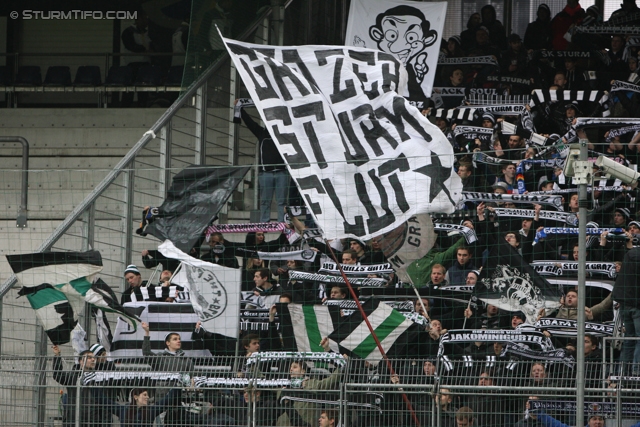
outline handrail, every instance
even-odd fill
[[[161,130],[171,119],[187,100],[196,94],[197,89],[215,73],[229,57],[226,50],[183,92],[155,123],[138,141],[131,149],[83,201],[78,205],[39,247],[36,252],[48,251],[73,224],[81,216],[83,212],[93,204],[100,195],[126,169],[136,156]],[[272,13],[269,7],[256,21],[240,35],[239,40],[244,40]],[[10,288],[18,282],[16,277],[13,273],[0,287],[0,299],[4,297]],[[294,0],[286,0],[284,7],[288,7]]]
[[[21,200],[17,218],[16,221],[16,227],[21,228],[26,228],[27,224],[28,200],[28,182],[29,160],[29,143],[24,137],[16,136],[7,136],[3,137],[0,137],[0,143],[20,143],[22,146],[22,172],[21,195]]]

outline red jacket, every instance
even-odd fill
[[[586,15],[586,13],[579,4],[574,9],[567,6],[553,18],[550,25],[552,34],[552,48],[555,50],[565,50],[568,45],[568,41],[563,37],[572,24],[579,25]]]

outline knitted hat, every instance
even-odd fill
[[[518,311],[513,313],[512,318],[514,317],[518,317],[519,318],[525,322],[527,320],[525,315],[522,311]]]
[[[627,208],[618,208],[614,210],[614,212],[618,212],[624,216],[626,220],[629,220],[631,218],[631,214],[629,209]]]
[[[459,46],[462,44],[461,37],[457,35],[454,35],[448,39],[448,41],[452,41],[452,40],[456,42]]]
[[[599,224],[593,221],[589,221],[591,222],[587,222],[586,227],[589,228],[599,228]]]
[[[482,120],[488,120],[492,122],[495,126],[496,120],[494,114],[489,112],[485,112],[482,116]]]
[[[539,181],[538,189],[541,190],[543,189],[541,188],[553,181],[549,181],[549,180],[546,176],[542,176]]]
[[[104,347],[100,344],[98,343],[94,343],[89,349],[93,354],[96,357],[103,353],[106,353],[106,351]]]
[[[640,228],[640,222],[636,221],[631,221],[629,222],[627,227],[631,227],[629,226],[634,225],[639,228]]]
[[[476,32],[481,30],[486,32],[487,34],[491,34],[490,33],[486,26],[481,26],[477,28]]]
[[[551,15],[551,13],[550,9],[548,5],[544,3],[541,3],[538,8],[538,12],[542,9],[547,11],[548,14]]]
[[[509,190],[508,185],[506,182],[501,181],[494,183],[492,186],[493,189],[501,188],[507,191]]]
[[[128,265],[124,272],[124,276],[125,275],[128,273],[133,273],[137,275],[141,275],[141,274],[136,265],[130,264],[132,265]]]
[[[587,10],[586,10],[588,14],[588,12],[592,12],[594,15],[599,16],[600,14],[600,9],[598,6],[594,5],[593,5],[589,7],[588,6]]]

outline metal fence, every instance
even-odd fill
[[[503,426],[522,425],[523,419],[538,420],[545,426],[549,416],[567,425],[575,425],[575,385],[573,370],[547,363],[528,361],[498,361],[489,366],[484,362],[453,361],[449,368],[437,360],[400,359],[375,363],[323,354],[305,358],[298,354],[254,353],[252,357],[195,359],[172,356],[151,356],[114,363],[101,359],[85,358],[77,364],[69,357],[21,358],[3,357],[0,361],[0,425],[13,426],[25,425],[106,426],[154,425],[297,426],[317,425],[322,410],[334,415],[342,426],[452,426],[456,417],[469,416],[480,426]],[[623,379],[606,370],[615,368],[601,363],[589,363],[588,372],[606,373],[601,380],[585,384],[585,419],[599,415],[610,425],[629,425],[639,420],[637,378]],[[46,365],[46,372],[33,368]]]

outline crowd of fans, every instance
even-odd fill
[[[424,112],[446,134],[456,153],[456,168],[465,192],[480,194],[480,200],[466,200],[455,215],[438,217],[436,221],[459,224],[475,231],[476,241],[468,242],[458,234],[440,233],[433,249],[420,262],[421,281],[412,284],[426,296],[411,299],[415,312],[429,319],[422,335],[400,355],[392,373],[387,365],[355,360],[353,372],[325,371],[326,376],[308,373],[309,364],[299,361],[288,362],[289,388],[328,390],[336,388],[341,374],[369,384],[429,385],[433,394],[406,391],[422,425],[428,425],[435,410],[443,426],[570,425],[575,416],[532,408],[532,401],[553,395],[554,386],[574,387],[575,369],[560,362],[508,354],[505,341],[471,341],[444,347],[439,339],[450,330],[535,330],[550,338],[554,348],[563,350],[565,361],[582,351],[587,362],[587,388],[606,388],[617,383],[603,379],[619,373],[638,376],[640,345],[627,340],[615,360],[629,364],[629,371],[604,371],[600,338],[588,333],[584,343],[538,328],[521,312],[508,312],[488,303],[475,305],[431,297],[427,290],[448,288],[458,292],[466,302],[486,266],[490,249],[504,241],[516,249],[526,262],[551,261],[558,264],[579,259],[577,234],[541,234],[545,227],[576,227],[575,223],[559,223],[545,212],[579,213],[579,200],[575,185],[563,173],[562,161],[568,143],[588,138],[591,160],[602,154],[629,168],[639,164],[640,127],[625,133],[612,133],[610,128],[575,129],[575,118],[608,114],[612,117],[638,118],[640,90],[610,91],[613,80],[639,84],[637,72],[640,39],[624,34],[597,34],[579,31],[581,27],[628,25],[640,23],[640,11],[633,0],[625,0],[607,24],[596,6],[583,10],[577,0],[568,0],[565,8],[555,14],[545,3],[538,7],[536,20],[528,25],[522,37],[515,32],[509,36],[490,4],[471,16],[465,31],[443,43],[442,58],[493,56],[496,64],[440,65],[430,110]],[[203,235],[204,251],[194,248],[191,255],[212,263],[240,270],[244,308],[269,310],[269,327],[259,334],[246,333],[240,338],[247,357],[259,351],[289,351],[277,327],[275,302],[313,304],[349,299],[346,287],[289,279],[291,271],[317,272],[322,262],[335,258],[345,265],[376,265],[388,262],[376,238],[368,242],[352,239],[327,243],[306,235],[314,222],[289,215],[288,231],[269,241],[263,232],[249,232],[244,242],[231,242],[218,232]],[[604,231],[587,237],[587,261],[615,264],[615,273],[625,274],[625,264],[637,264],[640,213],[634,188],[614,179],[608,179],[594,166],[594,183],[589,195],[588,227]],[[321,398],[284,404],[281,394],[245,389],[242,395],[222,392],[204,413],[182,412],[167,419],[167,425],[243,425],[252,419],[261,425],[336,426],[338,416],[332,408],[321,412]],[[634,289],[624,288],[617,297],[574,287],[575,281],[564,273],[565,289],[558,312],[540,312],[539,317],[574,320],[582,309],[590,322],[613,321],[615,299],[628,337],[638,336],[638,297]],[[128,286],[122,296],[121,304],[138,301],[189,302],[183,288],[170,282],[178,263],[153,250],[144,250],[141,257],[145,268],[163,268],[158,283],[145,283],[137,266],[129,265],[124,273]],[[156,415],[165,410],[176,411],[180,392],[156,393],[156,404],[149,406],[149,389],[132,389],[129,406],[118,406],[108,394],[92,391],[80,397],[101,405],[102,413],[85,413],[81,417],[105,420],[115,413],[127,425],[151,425]],[[549,92],[572,90],[570,96],[545,98],[529,104],[523,114],[502,116],[488,112],[455,120],[437,109],[453,109],[472,101],[467,95],[477,88],[490,89],[499,96],[529,95],[534,88]],[[413,422],[398,394],[389,393],[374,403],[383,409],[382,415],[350,414],[352,425],[407,425]],[[193,362],[183,354],[179,334],[168,334],[163,362],[153,365],[156,370],[193,373]],[[282,185],[273,175],[285,172],[267,166],[283,162],[268,134],[251,122],[260,144],[261,173],[270,175],[259,182]],[[455,393],[447,388],[447,380],[476,387],[517,385],[534,388],[532,397],[519,394],[509,399],[493,393]],[[561,195],[561,206],[482,200],[482,194],[536,194]],[[313,262],[287,259],[267,261],[247,256],[248,251],[287,252],[309,248],[318,254]],[[77,381],[74,372],[100,369],[95,362],[96,351],[87,351],[79,368],[69,374],[58,361],[54,366],[56,381],[68,387]],[[272,198],[276,192],[279,222],[285,218],[285,191],[259,189],[269,197],[261,202],[263,220],[268,217]],[[395,274],[370,274],[386,280],[386,297],[410,299]],[[194,340],[203,340],[215,356],[221,344],[198,324],[194,331]],[[455,130],[459,125],[491,129],[489,138],[476,138]],[[575,95],[580,91],[610,92],[603,103],[586,97]],[[149,345],[149,324],[142,324],[146,336],[140,355],[154,358]],[[588,416],[589,427],[603,426],[603,414],[596,411]],[[447,96],[441,88],[465,88],[465,97]],[[245,363],[234,374],[243,379],[252,371]],[[578,307],[578,291],[587,293],[587,307]],[[296,241],[288,238],[294,230],[300,236]],[[69,393],[71,407],[77,397]],[[96,421],[93,425],[108,425],[107,421]],[[256,411],[246,411],[251,403]],[[364,288],[354,292],[368,294]],[[71,425],[68,413],[64,421]]]

